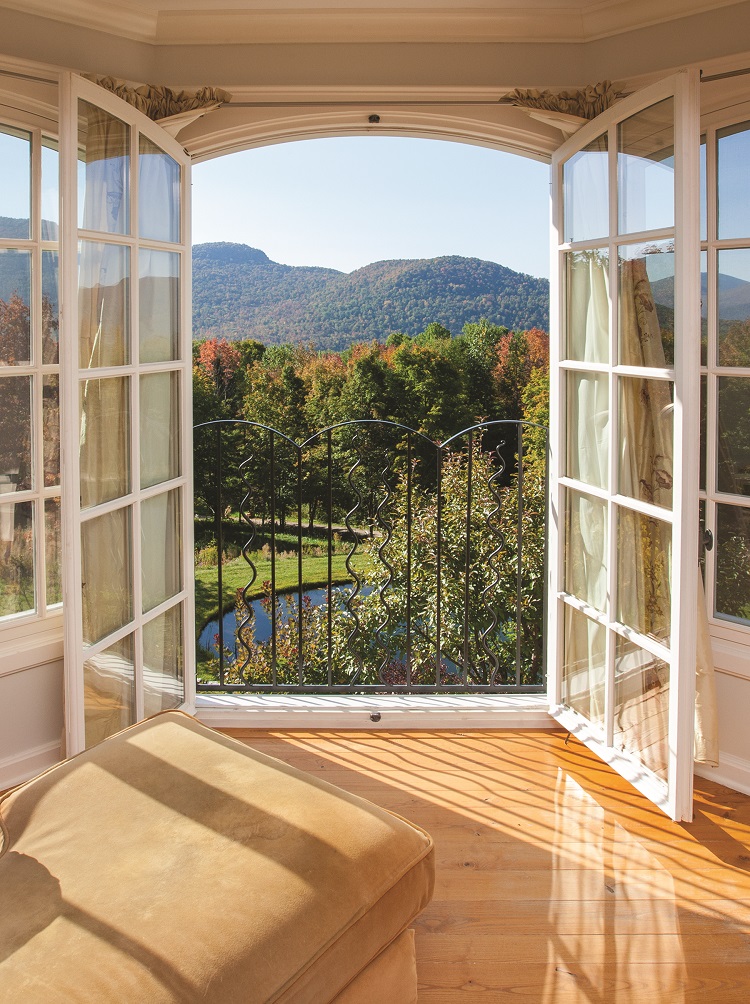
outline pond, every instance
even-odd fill
[[[272,631],[271,620],[263,605],[261,598],[251,601],[255,622],[254,634],[256,642],[264,642],[270,640]],[[219,621],[216,617],[204,626],[197,639],[198,647],[208,652],[213,656],[218,656],[218,641]],[[223,616],[224,647],[231,652],[235,652],[235,637],[237,622],[234,607]],[[327,587],[304,589],[303,595],[308,597],[313,607],[325,605],[327,594]],[[296,600],[298,595],[296,591],[288,594],[280,594],[278,598],[281,615],[281,622],[285,623],[289,615],[289,599]],[[346,583],[334,587],[333,592],[337,597],[339,605],[343,604],[345,591],[350,588],[354,583]],[[359,595],[367,595],[372,587],[364,586]]]

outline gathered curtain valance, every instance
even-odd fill
[[[181,91],[177,92],[163,85],[146,84],[135,87],[129,85],[124,81],[108,76],[87,75],[87,78],[103,87],[129,103],[151,119],[157,121],[190,111],[207,111],[220,106],[231,99],[231,94],[221,89],[206,86],[195,92]]]
[[[605,80],[594,85],[588,85],[580,90],[558,92],[516,89],[507,95],[507,99],[516,106],[571,115],[587,120],[596,117],[625,95],[618,91],[610,81]]]

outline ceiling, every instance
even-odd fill
[[[153,4],[128,0],[3,0],[2,7],[109,33],[125,39],[161,45],[362,42],[529,42],[589,42],[699,14],[739,5],[743,0],[533,0],[532,4],[516,0],[410,0],[406,4],[393,0],[242,0],[154,0]]]

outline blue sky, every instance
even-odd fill
[[[295,265],[320,265],[348,272],[377,260],[459,255],[490,260],[536,276],[549,276],[549,168],[545,164],[479,147],[448,142],[380,137],[351,137],[280,144],[223,157],[193,167],[193,242],[230,241],[261,248],[274,261]]]

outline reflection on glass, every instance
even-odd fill
[[[42,175],[41,212],[41,232],[42,240],[57,241],[59,234],[59,157],[57,141],[43,136],[41,152]]]
[[[0,187],[0,238],[30,239],[31,235],[31,134],[3,124],[0,128],[0,163],[3,167],[3,183]]]
[[[608,445],[609,399],[608,377],[602,374],[570,372],[567,379],[567,472],[568,476],[597,487],[606,488],[608,484]]]
[[[702,375],[700,381],[700,392],[701,396],[700,407],[700,463],[699,486],[700,490],[706,491],[707,451],[707,377]]]
[[[107,233],[130,234],[129,215],[129,164],[130,130],[128,125],[101,109],[84,101],[79,101],[79,226],[83,229]]]
[[[0,365],[28,364],[31,359],[31,329],[30,306],[31,271],[31,251],[0,250]]]
[[[59,379],[57,375],[49,375],[43,377],[43,388],[42,392],[43,406],[43,445],[44,487],[50,487],[60,484],[60,432],[59,409]]]
[[[172,243],[178,242],[180,238],[180,165],[141,133],[139,140],[139,231],[140,237]]]
[[[705,587],[705,580],[706,552],[704,540],[704,536],[706,528],[706,500],[699,500],[699,564]]]
[[[0,377],[0,485],[13,484],[13,490],[27,490],[32,488],[31,409],[31,377]]]
[[[180,490],[174,490],[142,501],[141,508],[142,547],[142,585],[143,613],[148,611],[180,591],[182,587],[181,562],[182,554],[180,500]]]
[[[728,249],[718,251],[718,336],[717,340],[718,366],[750,366],[750,249]]]
[[[620,448],[618,493],[668,508],[672,507],[673,469],[673,385],[671,381],[651,380],[627,377],[619,377],[619,436]]]
[[[748,163],[750,163],[750,123],[746,122],[717,131],[717,184],[718,206],[718,239],[744,238],[750,235],[750,205],[748,201]]]
[[[707,241],[707,155],[706,136],[702,135],[700,142],[700,177],[699,181],[700,193],[700,241]]]
[[[737,495],[750,495],[750,378],[736,377],[720,377],[718,383],[718,413],[717,474],[719,491]]]
[[[132,597],[131,526],[131,511],[127,507],[88,520],[81,525],[83,636],[84,644],[94,644],[131,621],[133,616]]]
[[[45,520],[45,552],[46,574],[46,600],[48,607],[62,602],[62,539],[60,498],[46,499],[44,504]]]
[[[83,381],[80,390],[80,474],[81,506],[85,508],[126,495],[130,490],[130,402],[128,377]]]
[[[609,361],[610,339],[610,307],[608,265],[608,253],[604,251],[588,251],[567,254],[567,358],[573,360],[605,363]]]
[[[41,310],[42,332],[42,361],[46,364],[53,364],[58,362],[59,358],[59,256],[57,252],[42,251],[42,305]]]
[[[604,697],[606,670],[606,629],[566,604],[564,620],[564,660],[562,672],[562,703],[594,723],[602,726],[604,718]]]
[[[738,506],[718,504],[716,508],[716,584],[714,610],[717,617],[728,619],[736,619],[750,624],[750,544],[750,509]]]
[[[129,316],[130,250],[126,247],[83,240],[80,244],[79,263],[79,362],[81,368],[89,368],[122,365],[129,361]]]
[[[615,690],[614,747],[635,755],[645,767],[666,781],[668,770],[669,665],[631,642],[618,636],[615,659]]]
[[[184,699],[184,660],[182,618],[182,604],[170,609],[146,624],[143,629],[143,661],[144,713],[146,717],[181,705]]]
[[[167,361],[179,358],[179,273],[180,257],[178,253],[141,249],[139,255],[139,336],[140,342],[139,357],[141,363]]]
[[[707,252],[703,250],[700,254],[700,277],[701,299],[701,366],[706,366],[708,357],[708,277]]]
[[[568,490],[566,511],[565,576],[565,590],[602,612],[606,611],[607,589],[607,504],[594,497]]]
[[[618,128],[618,180],[619,192],[618,209],[620,233],[631,233],[672,227],[674,223],[674,99],[671,97],[647,108],[621,123]]]
[[[97,654],[88,658],[83,666],[84,687],[85,741],[88,748],[135,722],[135,698],[134,637],[129,635]]]
[[[674,245],[670,242],[655,242],[648,245],[622,246],[619,250],[619,361],[622,365],[643,366],[659,368],[671,367],[674,363],[674,286],[675,266]]]
[[[563,166],[564,218],[564,241],[568,243],[607,237],[609,233],[609,188],[607,138],[606,132],[569,159]]]
[[[0,473],[0,617],[31,611],[35,610],[33,502],[15,503],[9,500],[14,493],[15,485]]]
[[[179,373],[157,373],[140,376],[140,423],[141,488],[145,488],[180,476],[179,397]]]
[[[619,508],[617,547],[617,620],[643,634],[655,638],[667,646],[670,642],[671,598],[671,527],[666,523],[623,508]]]

